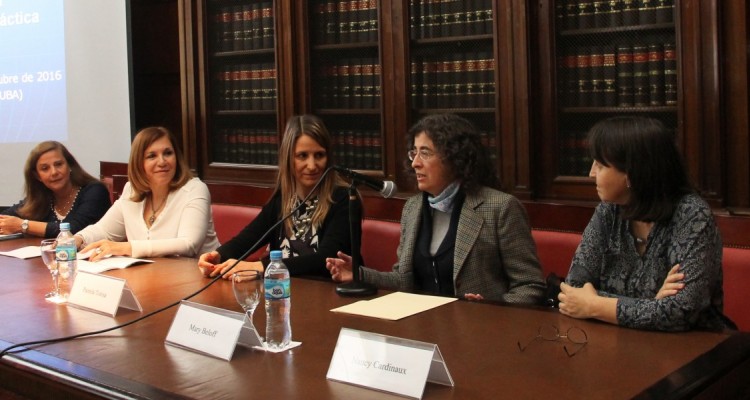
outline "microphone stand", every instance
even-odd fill
[[[362,224],[360,220],[355,221],[353,208],[353,204],[358,198],[355,186],[357,181],[353,179],[349,189],[349,216],[350,228],[351,248],[352,268],[353,280],[347,283],[339,284],[336,289],[336,293],[342,296],[358,297],[371,296],[377,293],[377,288],[373,285],[362,281],[359,263],[360,256],[361,234],[361,230],[354,230],[354,223]]]

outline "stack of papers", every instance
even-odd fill
[[[359,301],[348,305],[333,309],[330,311],[379,318],[389,320],[397,320],[459,300],[455,298],[413,294],[401,292],[396,292],[375,299]]]
[[[41,257],[41,250],[40,246],[27,246],[23,247],[10,251],[6,251],[0,252],[0,255],[8,256],[22,259],[26,259],[36,257]]]
[[[153,263],[153,260],[143,259],[139,259],[127,257],[113,256],[94,262],[79,259],[77,263],[78,271],[83,271],[93,273],[100,273],[111,270],[118,269],[124,269],[133,265],[145,263]]]

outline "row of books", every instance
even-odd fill
[[[588,176],[590,170],[593,162],[590,156],[587,141],[587,132],[582,130],[562,130],[559,132],[560,142],[560,151],[558,161],[558,170],[560,175],[569,176]]]
[[[215,74],[213,93],[215,98],[215,105],[218,110],[275,110],[277,101],[277,88],[276,84],[277,72],[274,63],[255,63],[228,65],[223,66]]]
[[[410,35],[412,40],[427,38],[492,34],[493,12],[491,0],[410,0]]]
[[[655,24],[672,22],[674,17],[674,0],[609,0],[605,1],[593,0],[561,0],[555,2],[557,26],[563,29],[582,29]]]
[[[278,165],[278,134],[275,130],[265,129],[233,128],[221,128],[216,130],[215,136],[213,142],[213,149],[214,161],[219,162],[243,164]]]
[[[469,52],[467,53],[456,53],[448,57],[426,57],[418,58],[411,63],[410,68],[411,102],[413,108],[480,108],[495,107],[495,80],[494,76],[495,62],[491,52]]]
[[[378,42],[378,17],[377,0],[356,0],[346,1],[318,0],[314,5],[313,26],[315,34],[315,43],[322,44],[356,43],[363,42]]]
[[[213,24],[213,38],[215,49],[220,52],[237,51],[274,48],[274,28],[273,1],[263,1],[249,4],[218,7],[212,16]]]
[[[381,67],[377,57],[365,57],[361,58],[342,58],[335,62],[321,63],[317,69],[314,96],[318,108],[338,108],[369,109],[378,108],[380,104],[381,88]]]
[[[362,170],[382,170],[382,145],[381,134],[379,130],[373,130],[354,129],[350,130],[331,130],[331,133],[334,145],[334,162],[338,165],[342,165],[348,168]]]
[[[574,107],[620,107],[671,106],[677,104],[677,61],[674,41],[665,43],[628,43],[615,46],[583,46],[570,49],[558,58],[558,89],[562,105]]]

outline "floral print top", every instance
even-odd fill
[[[590,281],[602,296],[617,298],[616,318],[620,325],[633,328],[666,331],[683,331],[694,329],[719,331],[728,328],[735,328],[733,323],[722,314],[723,302],[722,275],[722,242],[710,208],[697,194],[689,194],[682,197],[676,207],[671,220],[656,222],[649,235],[645,251],[642,256],[637,252],[634,239],[630,232],[630,221],[619,218],[620,206],[603,202],[598,206],[584,233],[575,255],[566,281],[577,288]],[[680,272],[685,274],[685,287],[675,295],[657,300],[655,298],[669,271],[676,264],[680,264]]]

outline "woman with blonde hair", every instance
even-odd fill
[[[99,222],[88,227],[75,235],[79,248],[84,244],[83,253],[93,251],[91,261],[113,255],[140,257],[154,257],[174,255],[194,257],[203,252],[212,250],[219,246],[212,220],[210,202],[210,194],[206,185],[192,175],[187,163],[169,130],[162,127],[149,127],[140,131],[133,140],[128,167],[128,179],[121,196]]]
[[[278,230],[268,235],[259,244],[282,250],[285,263],[292,275],[327,275],[325,260],[340,251],[349,252],[351,247],[350,226],[361,231],[361,201],[352,202],[357,223],[349,224],[349,205],[347,185],[334,170],[325,175],[326,170],[334,164],[331,155],[332,142],[330,134],[321,119],[311,114],[291,117],[287,123],[279,151],[279,170],[276,188],[272,196],[257,217],[233,238],[216,250],[200,256],[199,267],[206,277],[212,277],[225,272],[274,224],[281,218],[296,209],[293,215],[282,223]],[[236,270],[254,270],[263,271],[270,259],[266,258],[260,261],[252,262],[240,261]],[[322,177],[323,180],[313,194],[313,189]],[[228,280],[232,274],[224,274]],[[301,204],[310,195],[309,200]]]
[[[24,166],[25,186],[25,197],[17,204],[3,211],[0,216],[0,234],[21,233],[38,237],[53,238],[58,235],[60,222],[68,222],[74,233],[99,220],[110,206],[109,193],[105,186],[98,180],[83,170],[75,158],[64,145],[56,141],[44,141],[35,146],[31,151]]]

